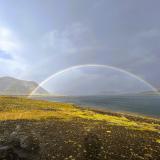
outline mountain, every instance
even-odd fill
[[[38,84],[37,83],[32,81],[20,80],[15,78],[9,77],[0,77],[0,95],[29,95],[37,86],[38,88]],[[43,94],[48,94],[48,93],[45,89],[44,90],[41,86],[36,93],[36,94],[45,95]]]

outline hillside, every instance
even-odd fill
[[[36,82],[30,81],[21,80],[10,77],[0,77],[0,95],[27,95],[35,89],[38,85]],[[37,94],[47,94],[48,92],[42,88],[39,88],[38,92],[37,90]]]
[[[39,160],[37,159],[46,160],[118,160],[129,160],[159,160],[160,158],[160,120],[147,117],[143,117],[99,111],[81,108],[72,104],[34,100],[24,98],[12,97],[3,97],[0,97],[0,146],[6,146],[4,147],[0,147],[0,152],[12,154],[22,159]],[[8,152],[8,146],[12,146]],[[0,153],[0,159],[2,156]]]

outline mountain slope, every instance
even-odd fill
[[[30,81],[21,80],[10,77],[0,77],[0,95],[27,95],[31,93],[38,85],[36,82]],[[45,94],[49,93],[47,91],[40,87],[37,92],[37,94]]]

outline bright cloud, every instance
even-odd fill
[[[18,39],[18,36],[12,31],[9,29],[4,27],[0,27],[0,66],[1,70],[0,75],[8,75],[18,77],[16,76],[22,77],[20,76],[24,74],[23,73],[25,68],[24,66],[26,65],[23,64],[21,55],[22,49],[22,41],[21,43]]]
[[[16,55],[17,52],[21,49],[21,45],[17,38],[17,36],[10,30],[8,28],[0,27],[0,49],[4,51],[5,51],[13,56]]]

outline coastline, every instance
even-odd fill
[[[117,110],[117,111],[103,107],[95,106],[77,105],[82,108],[87,108],[96,112],[104,114],[109,114],[122,116],[124,115],[128,116],[132,116],[142,118],[152,119],[159,120],[160,122],[160,117],[158,116],[152,115],[148,115],[136,112],[131,112],[127,111]]]
[[[39,155],[36,156],[41,158],[43,160],[56,158],[57,160],[66,159],[70,160],[73,159],[80,160],[85,159],[86,156],[95,154],[95,152],[87,148],[89,144],[93,147],[98,147],[98,153],[99,159],[103,159],[122,160],[126,159],[135,160],[148,159],[153,160],[160,159],[160,122],[150,118],[143,118],[107,111],[105,112],[101,110],[86,108],[71,103],[51,102],[44,100],[38,100],[19,97],[0,97],[0,145],[3,146],[10,144],[10,136],[14,133],[19,138],[28,136],[30,137],[34,137],[39,148]]]
[[[45,96],[39,97],[33,97],[31,98],[36,99],[45,100],[53,102],[72,103],[78,105],[82,107],[86,107],[100,109],[106,111],[122,113],[141,116],[146,117],[160,118],[160,110],[159,106],[160,102],[160,98],[159,96],[157,97],[149,95],[149,97],[144,95],[139,97],[138,95],[131,97],[133,96],[124,95],[126,96],[109,96],[103,97],[99,96],[95,97],[90,96],[88,97],[43,97]]]

